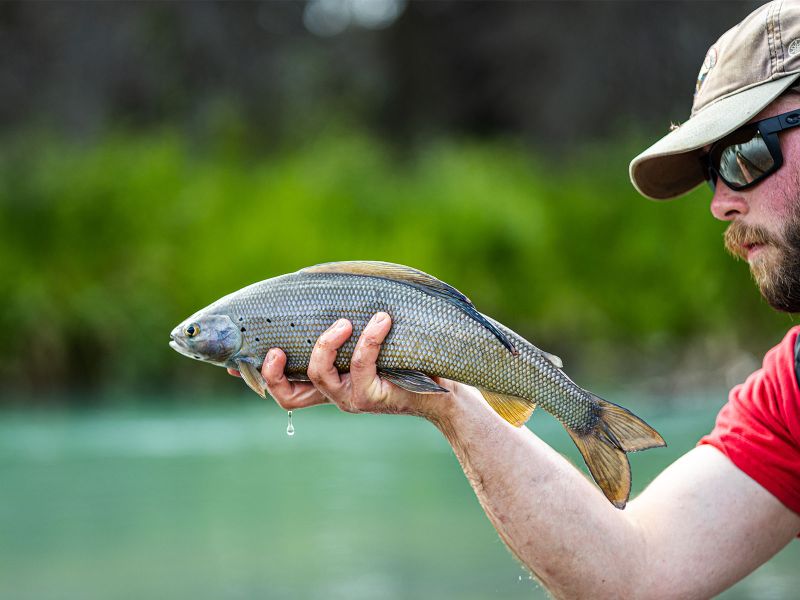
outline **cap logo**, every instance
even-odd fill
[[[792,57],[800,54],[800,38],[793,40],[788,47],[788,56]]]
[[[706,55],[697,78],[695,97],[699,93],[704,82],[709,72],[717,64],[717,50],[715,46],[712,46],[708,51]],[[797,51],[800,52],[800,40],[796,40],[798,43]]]

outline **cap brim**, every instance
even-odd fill
[[[749,88],[720,100],[708,106],[632,160],[629,171],[632,184],[642,195],[655,200],[666,200],[685,194],[704,181],[705,177],[700,159],[704,147],[720,139],[752,119],[792,84],[799,77],[800,73],[795,73]]]

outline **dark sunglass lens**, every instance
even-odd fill
[[[759,180],[773,169],[775,162],[761,134],[756,131],[748,140],[723,146],[717,156],[719,173],[723,180],[734,189],[740,188]]]

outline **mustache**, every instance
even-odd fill
[[[754,245],[771,245],[781,247],[784,245],[782,240],[778,239],[767,230],[759,226],[752,226],[746,225],[740,222],[732,222],[724,233],[724,242],[726,250],[735,257],[747,260],[747,247]]]

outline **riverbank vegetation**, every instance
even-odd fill
[[[482,310],[564,357],[569,373],[623,379],[643,371],[670,373],[698,354],[726,359],[743,349],[760,354],[793,323],[768,309],[748,280],[747,266],[726,256],[721,244],[724,225],[713,220],[708,211],[709,192],[703,188],[674,203],[654,203],[639,197],[627,179],[627,161],[646,143],[636,140],[597,144],[558,160],[511,140],[431,139],[400,150],[356,127],[334,126],[300,142],[271,147],[268,142],[249,144],[245,125],[234,125],[207,139],[193,139],[170,129],[113,133],[80,145],[37,134],[5,144],[0,154],[0,318],[4,339],[0,353],[0,376],[9,390],[26,391],[200,388],[222,384],[223,372],[181,358],[166,345],[170,329],[193,311],[244,285],[319,262],[356,259],[390,260],[421,268],[458,287]]]

